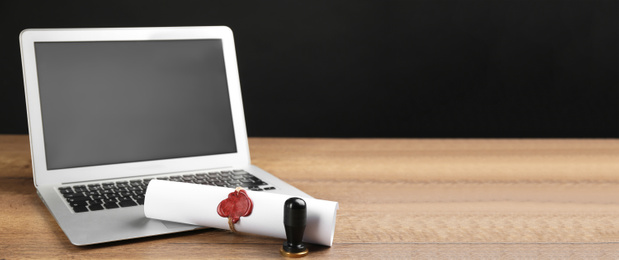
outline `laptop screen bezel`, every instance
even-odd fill
[[[165,27],[143,28],[102,28],[70,29],[26,29],[20,35],[20,41],[29,130],[33,172],[35,186],[100,180],[170,173],[233,167],[242,167],[250,164],[250,160],[237,64],[235,46],[231,29],[224,26],[202,26],[200,27]],[[122,163],[93,166],[51,170],[47,168],[42,118],[34,43],[41,42],[77,42],[175,40],[194,40],[197,39],[221,39],[224,59],[236,145],[236,152],[232,153],[148,161]]]

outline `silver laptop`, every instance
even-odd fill
[[[39,195],[71,242],[77,246],[192,230],[203,227],[146,219],[143,212],[143,195],[149,181],[155,178],[229,187],[240,186],[250,189],[299,196],[310,196],[255,166],[251,165],[232,30],[224,26],[204,27],[62,29],[27,29],[21,33],[20,40],[27,106],[34,181]]]

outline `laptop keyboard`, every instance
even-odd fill
[[[232,188],[241,187],[254,191],[273,190],[275,187],[270,186],[265,182],[249,173],[243,170],[233,170],[231,171],[222,171],[181,175],[175,175],[163,177],[126,180],[102,182],[82,185],[64,186],[57,188],[76,214],[77,213],[135,206],[144,204],[144,196],[148,183],[153,179],[157,179],[171,181],[192,183]]]

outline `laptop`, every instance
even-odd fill
[[[242,101],[233,34],[229,27],[222,26],[196,27],[54,29],[27,29],[20,34],[20,42],[28,117],[34,184],[40,197],[71,242],[76,245],[86,245],[200,229],[204,227],[144,218],[143,193],[151,179],[161,179],[230,187],[241,186],[249,189],[298,196],[311,196],[251,164]]]

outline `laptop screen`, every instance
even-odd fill
[[[86,42],[37,42],[35,46],[47,166],[49,170],[89,166],[232,153],[236,153],[236,143],[223,52],[222,41],[217,39],[194,40],[120,41]]]

